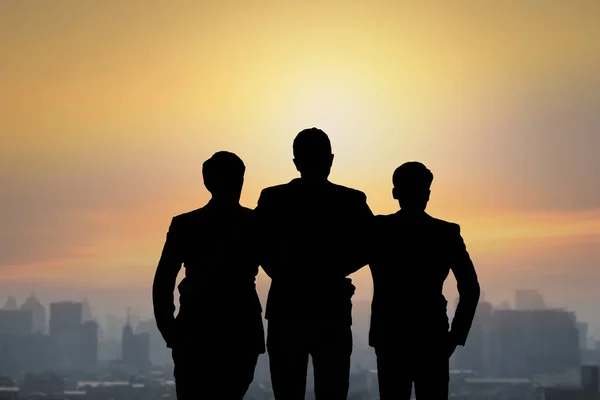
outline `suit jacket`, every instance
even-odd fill
[[[206,344],[238,345],[248,349],[252,348],[264,353],[264,335],[260,302],[256,291],[255,280],[259,265],[255,240],[257,227],[254,212],[237,204],[224,205],[211,201],[205,207],[173,218],[158,266],[153,287],[154,310],[158,327],[170,348],[179,343],[194,341],[211,342]],[[179,285],[180,307],[176,323],[173,314],[175,310],[173,295],[176,278],[182,264],[185,269],[185,277]]]
[[[286,184],[264,189],[260,196],[256,210],[261,228],[261,247],[262,267],[272,279],[266,307],[266,318],[271,321],[277,319],[293,319],[338,322],[351,324],[351,299],[355,288],[348,276],[366,264],[367,253],[366,236],[366,227],[373,215],[366,202],[366,195],[362,192],[326,181],[316,184],[297,178]]]
[[[372,252],[370,262],[374,285],[370,334],[369,340],[371,346],[390,345],[401,342],[418,343],[423,340],[441,340],[448,337],[449,324],[446,310],[447,302],[442,293],[444,282],[451,269],[458,284],[459,301],[449,333],[459,345],[464,345],[473,320],[480,293],[480,288],[475,270],[460,233],[459,225],[433,218],[426,213],[414,213],[401,210],[395,214],[375,217],[372,238]]]

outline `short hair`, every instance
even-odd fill
[[[320,129],[314,127],[312,128],[305,129],[298,133],[293,143],[293,153],[295,158],[311,157],[317,155],[330,155],[332,151],[330,139],[326,133]]]
[[[394,172],[392,178],[394,188],[404,188],[414,190],[429,190],[434,177],[431,171],[423,164],[419,162],[411,161],[413,162],[407,162],[398,167]]]
[[[233,185],[237,185],[240,180],[243,179],[245,172],[245,166],[242,160],[234,153],[226,151],[219,151],[203,163],[202,172],[205,185],[210,192],[214,189],[225,188]]]

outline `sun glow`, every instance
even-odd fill
[[[356,79],[350,71],[341,69],[332,71],[322,71],[318,74],[293,81],[287,93],[279,99],[277,107],[285,126],[281,126],[288,132],[294,134],[305,128],[316,127],[326,132],[331,139],[333,152],[336,156],[336,163],[341,162],[360,163],[367,153],[373,151],[372,146],[377,143],[377,138],[381,133],[381,121],[389,120],[385,115],[385,109],[375,106],[378,93],[374,86],[370,86],[364,80]]]

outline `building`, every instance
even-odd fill
[[[450,399],[473,400],[535,400],[535,389],[531,381],[526,378],[494,378],[469,376],[465,376],[457,381],[453,381],[452,376],[449,387],[450,393]]]
[[[600,367],[597,365],[583,365],[581,368],[581,379],[582,387],[585,391],[596,393],[600,392]]]
[[[0,400],[17,400],[19,393],[19,389],[15,383],[15,382],[8,378],[0,376]]]
[[[588,348],[588,337],[589,327],[588,323],[578,321],[577,326],[579,334],[579,338],[580,348],[583,350]]]
[[[110,314],[106,316],[105,324],[105,328],[103,338],[103,340],[116,340],[120,341],[122,334],[122,328],[126,323],[126,319]]]
[[[557,387],[555,388],[547,388],[543,389],[543,394],[544,395],[540,396],[541,400],[600,400],[600,396],[596,393],[589,393],[577,387],[567,388],[569,387]]]
[[[148,333],[150,340],[150,359],[153,365],[162,366],[168,365],[172,363],[172,357],[170,349],[166,347],[165,342],[158,328],[154,319],[140,321],[140,322],[135,329],[135,334]]]
[[[481,301],[478,305],[474,319],[465,346],[461,346],[457,348],[454,356],[454,368],[460,370],[467,370],[476,371],[480,373],[488,373],[491,368],[491,330],[493,314],[493,307],[491,303]]]
[[[150,368],[151,364],[150,359],[150,335],[147,333],[134,334],[130,323],[129,314],[128,312],[126,323],[123,329],[122,340],[122,363],[128,367],[137,369],[139,371],[144,371]]]
[[[86,321],[82,326],[81,349],[81,357],[80,362],[83,367],[90,368],[96,367],[98,363],[98,352],[99,346],[98,335],[99,329],[97,321]]]
[[[150,335],[147,333],[141,333],[136,335],[135,336],[135,350],[137,365],[138,368],[142,371],[148,370],[151,366],[150,355]]]
[[[27,373],[20,383],[20,388],[21,396],[26,399],[47,399],[45,400],[55,399],[66,390],[66,379],[55,373],[46,371],[41,373]]]
[[[491,374],[500,377],[530,377],[535,374],[560,374],[574,368],[579,368],[581,358],[579,344],[579,333],[576,326],[576,319],[574,313],[559,309],[544,309],[540,310],[497,310],[493,313],[491,331]]]
[[[33,329],[33,320],[31,311],[27,311],[8,309],[0,309],[0,336],[5,335],[28,335],[32,333]]]
[[[531,350],[532,366],[535,373],[559,374],[572,369],[578,369],[581,363],[581,356],[579,340],[579,332],[576,325],[576,316],[574,313],[558,309],[548,309],[544,310],[534,310],[532,313],[532,346]]]
[[[375,353],[369,345],[369,335],[371,311],[371,300],[357,300],[353,302],[352,313],[352,325],[353,347],[352,358],[353,370],[360,370],[365,368],[369,369],[376,368],[376,360]]]
[[[50,304],[50,316],[49,331],[50,337],[55,347],[57,366],[64,367],[74,367],[81,358],[80,354],[82,335],[82,303],[74,302],[59,302]]]
[[[600,400],[599,369],[597,365],[585,365],[581,367],[581,383],[579,386],[563,387],[562,386],[547,388],[541,388],[540,391],[543,395],[539,396],[542,400]]]
[[[591,364],[600,365],[600,350],[596,349],[591,349],[590,348],[582,350],[582,364]]]
[[[18,306],[15,297],[11,296],[10,295],[7,299],[7,301],[4,307],[5,310],[11,310],[13,311],[18,310]]]
[[[545,309],[546,307],[543,297],[537,290],[533,289],[522,289],[516,291],[515,296],[515,309],[520,310],[538,310]]]
[[[29,335],[12,335],[3,337],[0,347],[0,373],[10,376],[13,376],[24,371],[31,372],[40,372],[54,367],[53,352],[54,347],[48,336],[40,334],[31,334]]]
[[[90,304],[86,298],[85,297],[82,303],[82,321],[84,322],[93,320],[92,312]]]
[[[502,310],[507,310],[512,309],[512,308],[509,302],[507,301],[501,301],[495,308],[495,309]]]
[[[50,304],[50,327],[49,332],[50,336],[55,337],[59,336],[64,333],[72,332],[79,329],[82,323],[82,303],[76,302],[59,302]]]
[[[29,311],[32,315],[33,333],[47,334],[47,316],[46,309],[38,299],[33,294],[25,300],[20,309],[23,311]]]

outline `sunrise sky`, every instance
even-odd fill
[[[246,162],[247,172],[242,204],[253,208],[262,187],[287,181],[297,176],[292,161],[292,138],[303,128],[317,126],[330,135],[336,157],[331,180],[366,191],[374,213],[389,213],[398,209],[391,196],[391,173],[404,161],[419,160],[428,165],[435,175],[430,213],[459,223],[478,270],[486,297],[492,301],[511,300],[516,288],[540,288],[549,303],[568,306],[599,327],[600,246],[600,1],[421,2],[383,1],[220,2],[96,1],[1,1],[0,5],[0,303],[11,293],[20,301],[33,290],[43,295],[43,300],[79,299],[86,293],[102,310],[125,309],[129,304],[149,314],[150,285],[171,216],[202,206],[209,199],[201,179],[201,163],[217,150],[233,150]],[[356,274],[357,297],[369,298],[370,275],[366,269]]]

